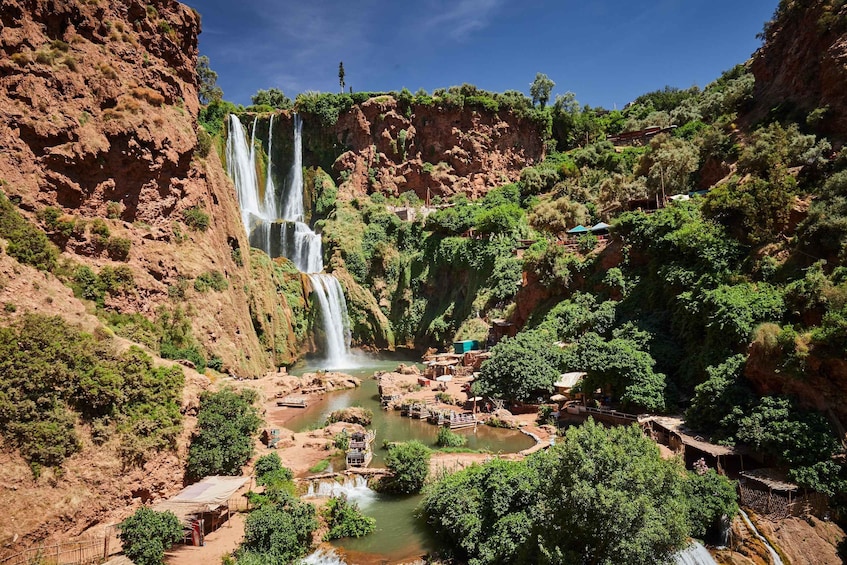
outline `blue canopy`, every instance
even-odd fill
[[[567,231],[568,234],[577,234],[589,232],[590,230],[584,226],[580,225],[577,226]]]
[[[611,227],[608,223],[601,222],[590,228],[590,232],[595,232],[607,230]]]

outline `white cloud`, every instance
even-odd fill
[[[437,14],[426,22],[426,27],[430,29],[440,28],[446,31],[448,37],[461,41],[474,32],[485,28],[498,8],[504,0],[463,0],[453,1],[447,0],[447,2],[438,2],[430,8]]]

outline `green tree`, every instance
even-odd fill
[[[690,535],[701,538],[725,516],[731,520],[738,512],[737,494],[735,482],[711,469],[706,468],[704,463],[701,459],[699,464],[695,463],[695,471],[686,473],[686,483],[685,487],[689,510]]]
[[[470,562],[479,564],[508,563],[538,563],[538,545],[534,539],[541,486],[541,478],[537,469],[537,460],[521,462],[506,461],[499,458],[483,465],[475,465],[459,472],[446,475],[425,489],[421,508],[428,522],[440,539],[460,557],[468,557]]]
[[[513,338],[506,337],[491,349],[491,357],[483,363],[479,379],[473,384],[479,394],[516,401],[532,401],[549,396],[553,390],[553,384],[559,376],[562,361],[561,350],[552,344],[552,339],[548,333],[540,330],[524,331],[519,333]]]
[[[269,106],[278,109],[288,109],[292,107],[292,101],[284,94],[282,90],[275,88],[271,88],[267,90],[258,90],[251,98],[252,104],[259,106]]]
[[[568,353],[568,364],[572,370],[583,370],[587,372],[584,385],[586,390],[611,387],[614,395],[620,399],[624,406],[652,411],[662,411],[665,407],[664,391],[665,387],[665,375],[654,371],[655,361],[649,353],[643,350],[642,345],[626,337],[619,335],[608,341],[595,333],[587,333],[579,341],[574,349]]]
[[[385,460],[386,466],[393,474],[386,482],[387,489],[391,491],[406,494],[419,492],[423,486],[429,473],[429,462],[432,451],[419,441],[412,441],[392,445]]]
[[[302,502],[294,496],[284,494],[280,502],[262,504],[248,515],[245,522],[244,542],[236,553],[239,560],[266,565],[295,562],[306,554],[311,546],[313,532],[318,527],[315,508],[312,504]]]
[[[639,565],[665,562],[685,544],[691,528],[688,500],[687,477],[679,462],[662,459],[655,443],[645,437],[638,426],[606,428],[589,420],[585,425],[568,429],[563,439],[554,447],[520,462],[496,460],[449,475],[427,487],[422,504],[423,513],[437,534],[456,552],[459,559],[478,564],[585,563],[608,565],[623,563]]]
[[[650,150],[641,159],[636,174],[647,177],[648,185],[660,200],[678,193],[687,193],[690,185],[690,175],[697,169],[699,162],[697,149],[693,144],[683,139],[670,137],[664,134],[653,137],[650,143]]]
[[[220,102],[223,96],[223,91],[216,83],[218,75],[215,71],[210,68],[210,62],[208,56],[203,55],[197,58],[196,71],[198,83],[198,95],[199,99],[202,104],[208,104],[212,102]]]
[[[773,241],[781,235],[788,225],[792,206],[795,200],[796,182],[792,176],[772,173],[772,180],[765,180],[756,177],[743,181],[734,180],[720,185],[711,190],[707,196],[703,206],[704,215],[714,219],[724,225],[740,241],[754,245]]]
[[[346,85],[345,80],[345,71],[343,61],[339,63],[338,77],[339,79],[340,89],[341,93],[344,93],[345,85]]]
[[[551,510],[539,519],[540,530],[546,532],[542,551],[559,563],[593,563],[602,564],[625,563],[633,565],[663,562],[685,543],[689,529],[684,478],[679,462],[662,459],[655,443],[645,437],[638,426],[606,428],[589,420],[585,425],[568,429],[563,439],[540,466],[544,480],[542,490]]]
[[[134,563],[138,565],[161,565],[164,561],[164,553],[175,543],[183,539],[183,529],[180,521],[171,511],[157,512],[145,507],[141,507],[131,516],[119,524],[120,537],[124,553]]]
[[[540,104],[541,108],[544,108],[549,100],[551,92],[555,84],[545,73],[537,73],[535,78],[530,87],[530,94],[532,98],[533,105]]]
[[[206,392],[201,395],[196,432],[189,447],[187,477],[194,480],[210,475],[239,475],[242,467],[253,453],[253,437],[261,422],[257,410],[253,405],[255,392],[247,389],[237,393],[229,389],[225,389],[218,392]]]

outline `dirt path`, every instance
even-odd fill
[[[245,514],[236,513],[229,521],[216,531],[207,535],[205,539],[205,545],[199,547],[184,545],[177,545],[167,552],[165,562],[170,565],[220,564],[223,556],[230,554],[239,546],[244,534]]]

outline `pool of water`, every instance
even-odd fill
[[[384,411],[380,405],[377,382],[373,377],[374,372],[392,370],[402,361],[379,359],[372,359],[369,365],[345,371],[362,379],[362,386],[354,389],[329,393],[319,400],[312,403],[286,423],[286,427],[297,432],[322,426],[329,414],[335,410],[351,406],[358,406],[371,409],[374,415],[373,423],[368,427],[376,432],[373,467],[383,466],[386,450],[382,448],[383,442],[394,442],[418,440],[427,445],[434,446],[438,428],[424,421],[401,417],[398,411]],[[534,445],[534,440],[520,431],[492,428],[481,424],[475,429],[457,430],[468,439],[466,448],[489,451],[494,454],[518,452]],[[292,374],[300,374],[318,369],[307,365]]]
[[[362,379],[362,386],[351,390],[329,393],[303,410],[287,422],[286,427],[298,432],[322,426],[328,414],[335,410],[351,406],[359,406],[371,409],[375,416],[370,428],[376,431],[373,467],[383,466],[386,450],[382,449],[383,442],[418,440],[427,445],[434,446],[438,428],[423,421],[403,417],[396,411],[384,411],[380,405],[376,380],[372,378],[375,371],[392,371],[400,363],[412,364],[414,360],[399,358],[373,358],[361,357],[358,366],[343,371]],[[364,565],[402,562],[423,555],[435,546],[423,521],[414,514],[421,499],[421,495],[403,496],[372,493],[360,499],[362,512],[376,519],[376,532],[362,538],[338,540],[332,543],[345,557],[345,562]],[[481,424],[476,430],[470,429],[457,431],[468,438],[467,448],[490,451],[494,454],[516,452],[535,445],[533,439],[518,431],[492,428]],[[324,368],[307,364],[290,371],[296,375]],[[336,466],[343,468],[343,460],[339,460]]]

